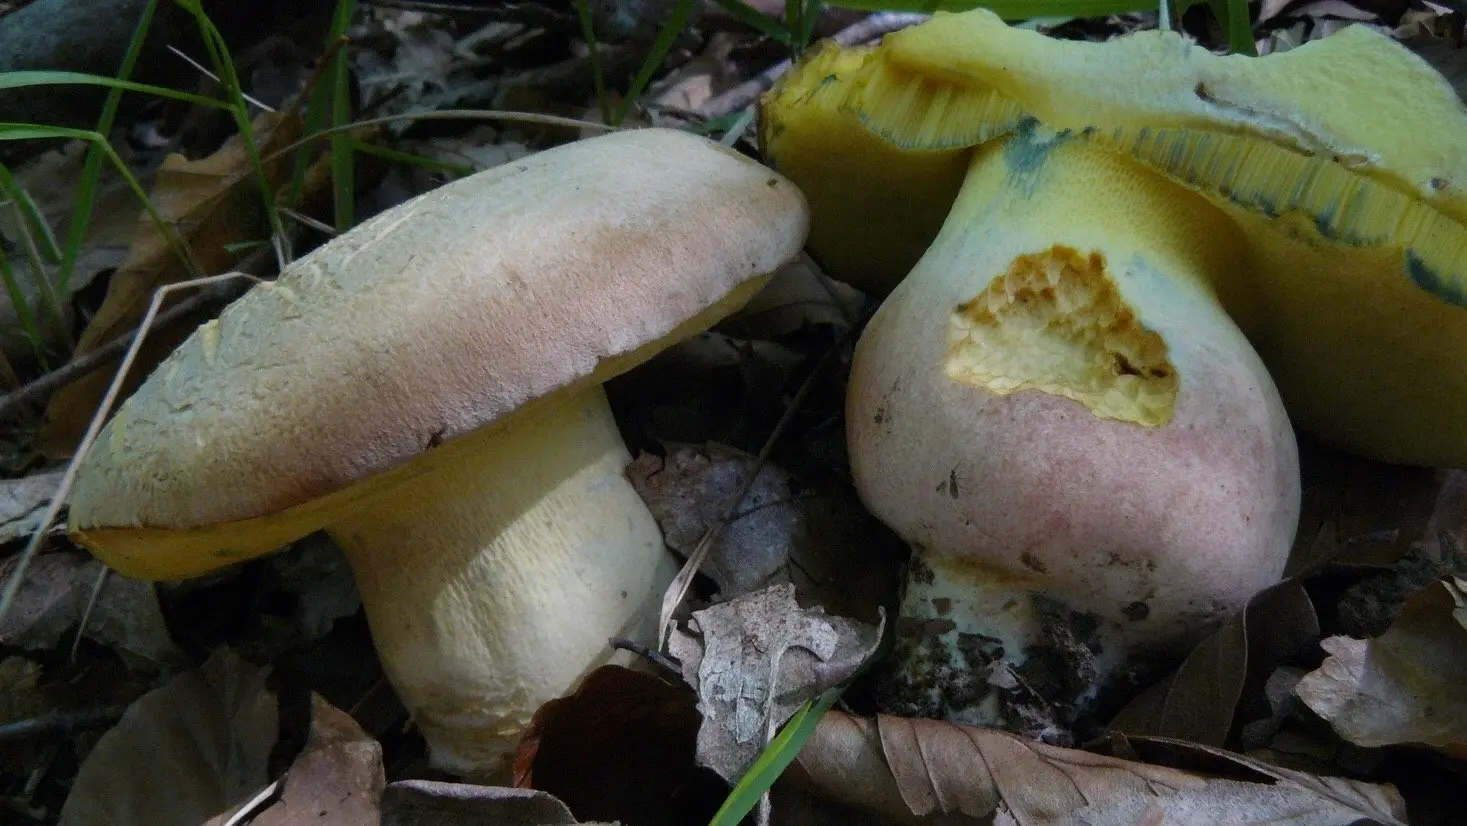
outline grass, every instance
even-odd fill
[[[122,94],[130,91],[230,111],[246,150],[274,239],[286,238],[282,215],[266,165],[284,153],[292,153],[289,179],[282,199],[287,210],[298,204],[314,143],[327,140],[333,184],[334,227],[340,232],[354,225],[354,155],[359,151],[402,162],[465,170],[356,140],[351,129],[398,118],[351,123],[346,32],[356,6],[355,0],[338,0],[323,51],[322,72],[307,90],[303,119],[305,137],[283,149],[262,157],[247,102],[225,39],[196,0],[173,0],[192,15],[226,97],[222,99],[130,81],[159,0],[148,0],[115,78],[49,70],[0,73],[0,89],[63,84],[100,85],[109,89],[95,129],[83,130],[32,124],[0,123],[0,140],[43,139],[86,141],[88,145],[65,240],[58,242],[36,204],[5,167],[0,166],[0,190],[19,213],[28,265],[38,287],[40,307],[31,307],[8,259],[0,250],[0,274],[23,329],[43,367],[48,364],[37,313],[42,310],[65,328],[62,308],[87,231],[104,163],[112,164],[193,276],[202,276],[177,230],[158,213],[143,187],[105,139],[113,128]],[[808,702],[782,729],[732,791],[713,821],[713,826],[733,826],[751,811],[797,754],[843,689],[835,688]],[[678,0],[616,106],[603,67],[588,0],[575,0],[579,23],[591,57],[594,89],[603,122],[614,127],[623,123],[666,59],[691,16],[696,0]],[[983,5],[1009,20],[1062,17],[1090,17],[1157,8],[1152,0],[865,0],[836,0],[832,5],[871,11],[959,11]],[[782,21],[737,0],[714,0],[733,17],[798,56],[810,45],[822,8],[821,0],[786,0]],[[1253,41],[1246,0],[1205,0],[1227,33],[1231,50],[1252,55]],[[9,606],[34,548],[28,547],[0,598],[0,618]],[[748,113],[740,112],[697,130],[707,133],[740,130],[748,124]],[[403,118],[471,117],[508,118],[514,114],[493,112],[444,112],[399,116]],[[573,124],[568,119],[519,115],[520,119]],[[1204,0],[1180,0],[1177,14]],[[277,247],[283,265],[291,256]]]

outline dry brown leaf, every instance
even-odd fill
[[[1431,584],[1412,597],[1390,629],[1377,639],[1361,640],[1340,636],[1327,638],[1321,644],[1330,654],[1319,669],[1305,676],[1295,688],[1301,700],[1332,725],[1341,737],[1360,746],[1373,747],[1395,744],[1421,744],[1458,758],[1467,758],[1467,630],[1462,621],[1467,612],[1467,582],[1457,580]]]
[[[381,826],[479,826],[486,823],[501,826],[559,826],[577,823],[567,806],[548,793],[534,790],[415,780],[389,784],[382,796]]]
[[[686,686],[620,666],[608,665],[591,672],[572,696],[551,701],[538,710],[517,751],[513,784],[546,792],[583,818],[631,823],[673,823],[676,812],[705,809],[710,817],[726,792],[726,786],[694,763],[699,720],[695,696]]]
[[[83,617],[102,567],[85,554],[53,553],[35,557],[6,617],[0,620],[0,643],[33,650],[56,648]],[[113,573],[109,575],[87,617],[85,636],[119,651],[130,663],[146,668],[179,668],[188,662],[169,634],[152,584]],[[0,564],[0,582],[8,579],[18,559],[14,557]]]
[[[1392,788],[1276,769],[1241,756],[1172,741],[1146,739],[1137,742],[1190,750],[1198,758],[1210,759],[1214,771],[1204,774],[1047,745],[997,730],[964,726],[940,721],[883,716],[872,722],[829,711],[800,755],[789,779],[903,823],[929,822],[938,816],[945,823],[1057,824],[1123,826],[1159,823],[1189,825],[1287,823],[1299,826],[1369,822],[1400,824],[1405,806]]]
[[[61,813],[60,826],[91,826],[102,823],[112,826],[196,826],[215,814],[239,803],[265,784],[267,759],[277,739],[278,713],[274,696],[265,686],[268,669],[252,666],[227,649],[221,649],[199,668],[187,671],[134,702],[117,725],[104,734],[83,764]]]
[[[1224,745],[1237,717],[1247,684],[1251,683],[1254,690],[1244,722],[1271,712],[1262,694],[1264,684],[1280,663],[1316,640],[1320,630],[1311,600],[1297,581],[1289,580],[1259,593],[1226,623],[1194,649],[1175,673],[1138,696],[1111,721],[1110,728],[1132,734],[1164,736],[1217,746]]]
[[[250,820],[251,826],[289,826],[308,823],[317,826],[355,826],[376,822],[379,817],[379,802],[385,783],[381,745],[364,732],[351,716],[335,708],[313,692],[311,729],[308,741],[285,776],[279,800]],[[223,820],[216,818],[208,826],[223,824]]]
[[[168,157],[157,172],[150,195],[155,207],[184,240],[204,275],[228,271],[240,255],[227,249],[230,244],[269,238],[260,189],[242,141],[236,135],[212,155],[191,161],[178,154]],[[158,287],[187,279],[191,275],[145,212],[140,215],[127,258],[111,278],[105,300],[79,340],[75,353],[84,354],[133,329],[144,315]],[[47,425],[42,437],[45,449],[53,455],[66,455],[74,448],[91,419],[116,369],[115,361],[84,376],[56,394],[47,409]],[[263,156],[296,140],[302,129],[298,118],[264,112],[256,118],[253,128]],[[124,396],[190,331],[184,328],[150,336],[124,388]],[[276,183],[290,156],[282,156],[266,165],[267,176]]]
[[[713,580],[726,600],[775,584],[793,583],[801,595],[835,613],[875,623],[879,618],[878,606],[895,607],[899,553],[889,534],[851,498],[830,488],[810,488],[778,467],[765,464],[731,522],[724,529],[701,570]],[[670,547],[687,556],[742,484],[753,464],[750,456],[711,444],[706,447],[675,446],[665,459],[642,453],[626,473],[656,518]]]
[[[58,487],[64,470],[56,470],[31,475],[22,478],[0,481],[0,544],[27,538],[38,526],[45,511]]]
[[[776,585],[693,613],[689,632],[674,628],[669,643],[670,652],[681,661],[683,678],[698,692],[703,720],[698,737],[698,761],[733,783],[743,774],[776,731],[805,701],[851,677],[875,653],[883,629],[798,605],[792,585]]]
[[[808,255],[803,255],[775,271],[768,284],[738,312],[723,322],[722,326],[745,338],[774,340],[813,326],[826,326],[842,331],[848,330],[859,317],[865,296],[848,285],[828,278]]]

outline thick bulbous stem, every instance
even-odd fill
[[[855,483],[868,508],[912,544],[914,557],[888,692],[899,710],[1039,731],[1074,720],[1135,655],[1178,652],[1281,576],[1296,525],[1299,503],[1297,446],[1276,389],[1227,308],[1249,312],[1248,265],[1234,225],[1204,199],[1146,169],[1070,135],[1047,139],[1025,133],[977,150],[958,200],[933,246],[870,322],[855,353],[847,405],[848,440]],[[1033,679],[1037,663],[1057,659],[1089,680]]]
[[[652,644],[657,606],[676,569],[655,521],[622,472],[630,459],[599,386],[517,417],[507,427],[468,438],[485,440],[460,461],[384,493],[327,529],[351,560],[376,646],[389,679],[428,741],[435,766],[466,776],[490,779],[500,772],[534,711],[544,702],[568,692],[587,671],[612,659],[608,638],[621,635]]]

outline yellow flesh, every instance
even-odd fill
[[[1171,420],[1179,384],[1176,368],[1167,360],[1167,346],[1159,334],[1145,328],[1119,294],[1100,253],[1083,256],[1068,247],[1056,247],[1041,254],[1021,255],[976,298],[956,308],[950,319],[946,373],[952,379],[978,385],[1003,395],[1030,388],[1081,402],[1097,416],[1155,427]]]

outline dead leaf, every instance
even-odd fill
[[[60,483],[64,469],[29,475],[23,478],[0,481],[0,544],[27,538],[36,530],[44,513]]]
[[[82,620],[102,567],[85,554],[53,553],[35,557],[8,615],[0,622],[0,643],[33,650],[57,648],[64,636]],[[87,618],[85,636],[117,650],[135,666],[152,669],[181,667],[188,661],[169,634],[152,584],[113,573],[109,574]],[[0,581],[8,579],[18,559],[13,557],[0,564]]]
[[[695,696],[686,686],[626,667],[607,665],[592,671],[572,695],[546,703],[535,715],[516,752],[514,786],[531,787],[554,796],[582,818],[633,823],[673,823],[677,812],[703,812],[705,823],[726,795],[726,786],[712,774],[697,767],[695,760],[697,732],[700,721]]]
[[[212,155],[193,161],[176,154],[168,157],[156,174],[150,196],[158,212],[173,225],[188,246],[203,275],[228,271],[240,255],[229,251],[228,244],[268,239],[260,188],[244,144],[236,135]],[[158,287],[189,278],[189,272],[146,213],[140,214],[127,257],[111,278],[105,300],[77,343],[76,355],[88,352],[137,327]],[[49,404],[43,440],[45,450],[52,455],[69,455],[88,425],[117,367],[114,361],[86,375],[59,391]],[[254,121],[254,131],[262,156],[293,142],[301,132],[300,120],[264,111]],[[190,330],[186,326],[152,336],[130,373],[130,383],[123,388],[125,397],[162,357],[180,343]],[[283,156],[265,165],[269,180],[276,182],[290,157]]]
[[[537,790],[483,786],[408,779],[388,785],[382,796],[381,826],[478,826],[483,823],[498,826],[558,826],[577,823],[569,809],[552,795]]]
[[[1310,599],[1298,582],[1290,579],[1259,593],[1224,625],[1196,646],[1173,675],[1149,688],[1129,703],[1111,722],[1110,728],[1132,734],[1166,736],[1214,746],[1223,746],[1237,719],[1246,684],[1253,683],[1254,693],[1244,721],[1267,715],[1270,709],[1262,695],[1264,684],[1280,663],[1318,639],[1319,625]]]
[[[279,578],[284,589],[296,598],[295,618],[304,640],[311,641],[322,638],[329,632],[337,620],[355,615],[360,608],[361,603],[354,576],[344,552],[325,534],[315,533],[293,543],[288,551],[271,556],[268,563]]]
[[[793,585],[776,585],[693,613],[689,632],[674,628],[669,643],[670,652],[681,661],[684,679],[698,692],[703,719],[698,738],[698,761],[734,783],[747,769],[779,727],[791,717],[804,702],[851,677],[875,653],[883,629],[842,617],[826,615],[821,609],[804,609],[797,604]]]
[[[253,826],[286,826],[308,823],[318,826],[355,826],[376,822],[379,817],[379,799],[383,793],[385,781],[381,746],[364,732],[351,716],[337,709],[313,692],[311,730],[308,742],[285,776],[279,800],[250,821]],[[224,823],[218,817],[207,826]]]
[[[807,254],[801,254],[798,258],[776,270],[768,283],[739,311],[722,323],[723,327],[745,338],[775,340],[813,326],[826,326],[842,332],[848,329],[859,319],[865,296],[850,286],[827,277]]]
[[[1267,766],[1242,756],[1167,740],[1139,739],[1140,746],[1164,745],[1212,762],[1206,774],[1037,743],[1002,731],[931,720],[884,716],[866,721],[833,711],[825,715],[788,776],[793,781],[903,823],[929,822],[939,816],[944,823],[1057,824],[1121,826],[1162,823],[1188,825],[1279,823],[1318,825],[1359,823],[1362,819],[1385,824],[1403,824],[1404,804],[1392,788],[1334,778],[1319,778]]]
[[[1296,690],[1300,698],[1348,741],[1364,747],[1419,743],[1454,757],[1467,758],[1467,629],[1463,622],[1467,612],[1467,582],[1459,579],[1428,585],[1409,600],[1397,620],[1384,635],[1368,641],[1339,636],[1327,638],[1321,644],[1330,655],[1320,668],[1302,678]]]
[[[829,486],[810,487],[774,465],[764,465],[735,516],[720,535],[701,571],[713,580],[726,600],[775,584],[793,583],[801,595],[837,614],[877,623],[880,605],[895,610],[901,545],[850,496]],[[626,473],[656,518],[670,547],[685,555],[690,554],[752,469],[752,458],[728,448],[711,445],[700,448],[676,445],[665,458],[642,453]]]
[[[277,738],[278,714],[274,695],[265,686],[268,669],[252,666],[227,649],[221,649],[199,668],[186,671],[134,702],[116,726],[104,734],[83,764],[60,816],[60,826],[89,826],[103,822],[112,826],[196,826],[216,813],[236,805],[266,783],[266,763]]]

